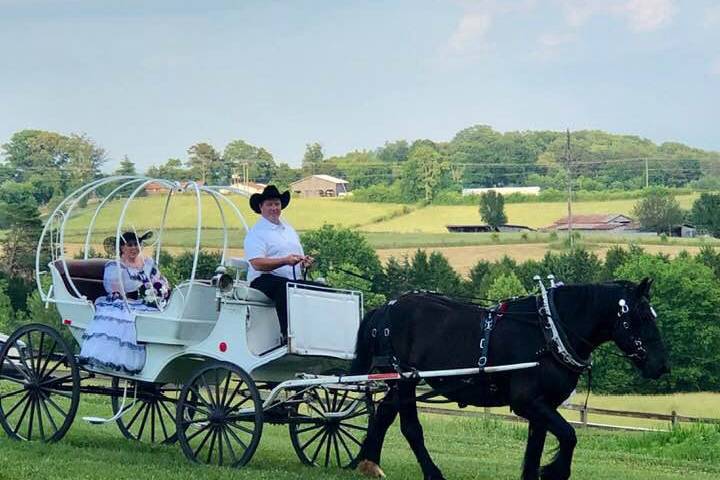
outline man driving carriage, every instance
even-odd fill
[[[283,209],[287,207],[290,201],[290,194],[288,190],[281,194],[275,185],[269,185],[260,193],[253,194],[249,200],[251,209],[262,216],[248,232],[244,241],[245,257],[249,263],[247,279],[251,287],[261,291],[274,301],[283,337],[287,339],[287,300],[286,285],[289,281],[303,283],[303,268],[307,269],[313,264],[314,258],[305,254],[299,236],[292,226],[280,218]]]

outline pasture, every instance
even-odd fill
[[[15,442],[0,433],[0,479],[90,479],[107,477],[138,480],[168,478],[193,480],[197,478],[216,479],[252,479],[285,480],[304,478],[331,479],[359,479],[364,477],[352,472],[303,467],[291,447],[286,427],[266,425],[260,445],[253,459],[246,468],[235,470],[199,466],[188,463],[177,445],[153,446],[129,441],[123,438],[114,424],[91,426],[79,419],[80,415],[109,415],[110,409],[106,399],[89,395],[82,398],[78,418],[68,434],[61,442],[51,445]],[[648,478],[659,480],[681,479],[710,480],[720,477],[720,427],[685,427],[672,433],[648,433],[614,432],[578,429],[579,442],[575,457],[573,478],[580,480],[644,480]],[[501,480],[518,478],[526,432],[526,425],[486,419],[471,419],[422,414],[429,449],[448,479]],[[420,471],[396,424],[391,428],[383,458],[383,466],[390,480],[408,480],[420,478]]]

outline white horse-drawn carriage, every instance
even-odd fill
[[[84,417],[93,424],[115,421],[126,437],[147,442],[179,442],[188,458],[203,463],[238,466],[249,462],[260,440],[264,422],[288,424],[292,443],[300,459],[306,464],[348,466],[357,455],[372,408],[370,389],[355,383],[337,383],[337,377],[327,376],[345,371],[354,354],[355,340],[362,313],[362,292],[288,283],[288,342],[283,345],[274,305],[264,294],[249,287],[240,274],[244,260],[229,257],[231,235],[248,227],[239,208],[225,190],[189,183],[182,188],[177,182],[137,177],[115,177],[98,180],[70,194],[49,217],[38,244],[36,264],[38,286],[42,300],[57,307],[63,323],[76,342],[48,325],[27,324],[11,334],[0,352],[0,365],[5,365],[0,380],[0,423],[11,439],[57,441],[65,435],[77,412],[80,392],[110,396],[113,416],[109,418]],[[163,235],[173,214],[173,200],[181,194],[185,197],[180,208],[187,208],[187,197],[192,198],[197,211],[192,272],[187,280],[174,286],[166,306],[155,312],[139,312],[135,318],[138,342],[146,346],[146,361],[141,372],[131,375],[79,365],[76,353],[84,331],[94,316],[94,300],[105,293],[102,280],[107,258],[89,258],[93,248],[96,222],[105,214],[116,216],[115,249],[119,258],[121,234],[128,218],[146,206],[139,198],[151,183],[166,191],[152,254],[161,269]],[[222,236],[221,260],[214,278],[196,278],[208,204],[220,220]],[[83,259],[69,259],[67,236],[84,245]],[[77,225],[85,230],[78,237]]]
[[[112,411],[110,418],[83,417],[93,424],[116,422],[125,437],[141,441],[170,443],[179,442],[185,455],[194,462],[241,467],[250,460],[259,443],[264,423],[288,424],[292,446],[304,464],[347,467],[357,458],[373,409],[372,394],[387,387],[383,383],[404,377],[421,378],[474,374],[534,367],[538,362],[511,365],[444,370],[345,375],[354,354],[356,336],[363,311],[361,292],[294,283],[288,283],[288,342],[283,345],[275,307],[264,294],[249,287],[240,274],[244,261],[229,256],[230,238],[240,230],[248,231],[241,211],[224,189],[141,177],[120,176],[98,180],[71,193],[49,216],[37,246],[36,265],[37,284],[42,300],[58,309],[65,333],[45,324],[30,323],[15,330],[0,349],[0,424],[9,437],[18,440],[58,441],[66,434],[76,416],[81,393],[110,396]],[[146,347],[146,361],[141,371],[132,375],[80,365],[77,354],[84,332],[94,316],[94,300],[105,294],[102,280],[107,258],[89,258],[98,242],[96,233],[113,235],[116,260],[120,254],[120,235],[131,216],[147,225],[157,201],[149,202],[139,198],[151,183],[166,192],[161,209],[157,211],[157,236],[152,248],[156,263],[162,271],[163,236],[173,218],[173,203],[185,211],[190,197],[196,211],[193,260],[189,278],[173,287],[168,302],[156,311],[141,311],[134,316],[138,342]],[[220,260],[213,278],[198,279],[198,263],[209,209],[213,210],[222,240]],[[104,214],[112,219],[113,232],[94,230]],[[69,243],[82,245],[82,259],[70,259]]]

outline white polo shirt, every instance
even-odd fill
[[[248,232],[244,241],[245,258],[249,261],[258,258],[280,258],[292,254],[305,255],[297,232],[288,224],[280,220],[279,226],[262,217],[256,223]],[[272,271],[259,271],[254,269],[251,263],[248,268],[247,281],[251,282],[262,274],[266,273],[290,279],[302,279],[301,264],[295,265],[295,278],[293,274],[293,267],[286,265],[280,267]]]

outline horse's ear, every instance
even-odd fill
[[[650,278],[645,276],[638,286],[637,291],[638,295],[641,297],[649,298],[650,291],[653,281],[654,280]]]

